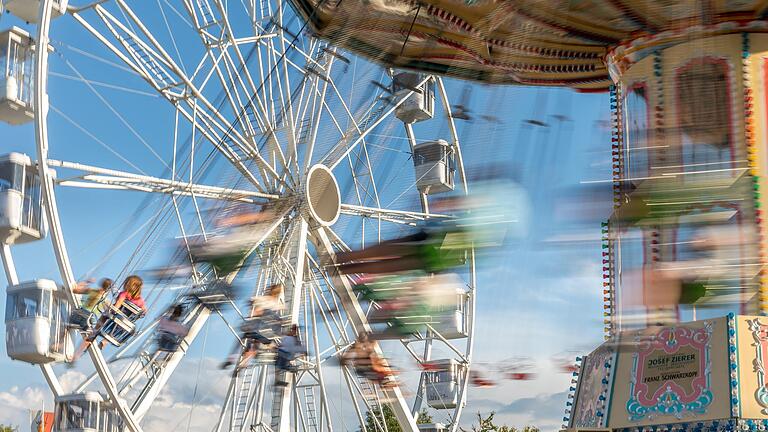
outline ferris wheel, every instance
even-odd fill
[[[403,431],[456,431],[467,394],[474,327],[475,269],[472,251],[454,274],[462,281],[454,304],[419,325],[409,336],[376,342],[376,350],[402,372],[397,382],[383,387],[338,361],[360,333],[371,331],[370,318],[381,306],[356,292],[351,278],[338,272],[337,255],[402,234],[421,222],[448,216],[429,210],[432,200],[444,193],[468,193],[468,184],[446,84],[440,77],[386,69],[351,55],[310,36],[290,1],[268,0],[98,1],[72,5],[66,0],[7,0],[3,6],[11,13],[0,22],[0,120],[11,125],[33,124],[36,155],[13,153],[0,157],[0,235],[5,272],[8,278],[6,326],[9,357],[39,366],[55,397],[57,430],[138,431],[168,381],[185,374],[185,354],[200,345],[215,321],[229,343],[243,343],[236,328],[247,317],[242,303],[229,298],[223,302],[190,301],[183,318],[189,330],[176,351],[157,351],[153,328],[169,307],[208,290],[222,279],[245,290],[245,297],[260,295],[272,284],[283,285],[284,319],[297,327],[308,354],[291,373],[278,372],[269,362],[257,362],[233,371],[213,430],[261,431],[388,430],[383,420],[385,408],[391,409]],[[117,281],[170,259],[157,252],[168,238],[181,245],[171,259],[192,269],[182,277],[162,278],[148,288],[146,317],[139,321],[113,324],[133,337],[113,339],[104,351],[91,344],[83,382],[65,390],[59,379],[81,335],[66,328],[67,317],[81,301],[73,290],[79,280],[106,271]],[[196,261],[189,252],[192,241],[217,235],[217,220],[238,207],[272,205],[280,213],[259,234],[236,271],[223,276]],[[19,260],[14,249],[22,243],[52,250],[59,275],[56,281],[38,277],[20,281],[15,268],[44,265]],[[95,226],[85,228],[84,207],[106,206]],[[69,141],[75,132],[97,150],[84,151]],[[93,242],[111,245],[104,254],[83,253]],[[434,423],[417,425],[422,410],[428,410]]]

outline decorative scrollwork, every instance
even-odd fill
[[[680,420],[687,415],[703,415],[713,400],[713,395],[710,389],[711,364],[710,353],[713,322],[706,321],[702,328],[680,327],[665,327],[652,338],[643,339],[633,357],[632,375],[630,381],[630,397],[626,405],[627,412],[631,421],[636,421],[670,415]],[[676,362],[692,363],[695,369],[661,372],[655,376],[647,375],[649,368],[659,364],[666,368]],[[691,379],[687,385],[681,385],[681,379]],[[659,386],[651,386],[657,382]]]

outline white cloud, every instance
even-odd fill
[[[142,423],[145,432],[166,432],[176,430],[186,430],[188,424],[191,431],[209,431],[214,427],[229,384],[231,370],[223,370],[219,369],[220,360],[212,357],[196,358],[189,358],[184,359],[152,405]]]
[[[462,425],[466,427],[477,423],[477,414],[480,413],[483,417],[495,412],[494,421],[495,425],[506,425],[520,428],[526,426],[536,426],[542,431],[555,431],[560,430],[564,413],[567,392],[547,393],[538,393],[532,390],[529,394],[534,396],[518,397],[514,398],[510,403],[504,404],[495,399],[477,399],[469,403],[462,418]]]
[[[533,357],[538,367],[539,377],[533,381],[507,381],[492,389],[470,389],[469,401],[462,418],[462,425],[471,425],[477,412],[487,413],[495,410],[497,422],[516,426],[535,425],[544,430],[554,430],[561,424],[565,402],[562,392],[569,387],[570,376],[552,373],[551,355],[576,347],[594,347],[601,341],[600,315],[601,311],[599,265],[586,259],[573,260],[558,272],[556,264],[530,267],[517,263],[513,266],[492,269],[490,276],[481,281],[478,294],[479,299],[475,339],[475,359],[481,369],[509,357],[524,355]],[[214,354],[220,349],[215,343],[209,346],[203,359],[192,353],[185,359],[159,396],[143,421],[144,430],[148,432],[166,432],[189,427],[194,432],[211,430],[218,419],[222,401],[226,393],[231,371],[220,371],[218,365],[226,353]],[[25,430],[28,423],[28,407],[38,406],[48,392],[44,383],[7,389],[9,385],[33,382],[11,374],[11,381],[0,385],[0,408],[0,422],[13,422]],[[356,430],[356,423],[347,392],[339,385],[342,380],[337,368],[326,367],[325,377],[332,403],[331,412],[336,430]],[[86,377],[79,369],[62,371],[60,379],[66,391],[70,391]],[[404,351],[395,356],[403,369],[414,369]],[[408,374],[405,378],[408,390],[414,390],[417,381]],[[113,372],[119,377],[122,365],[112,364]],[[442,421],[445,411],[435,412],[435,419]],[[53,406],[48,396],[48,410]],[[38,377],[40,372],[29,369]]]
[[[74,370],[67,370],[59,376],[59,381],[65,393],[69,393],[72,392],[87,378],[86,375],[81,372]]]
[[[186,430],[189,424],[189,431],[196,432],[207,432],[213,429],[219,417],[220,404],[206,403],[205,402],[194,404],[175,402],[166,396],[157,399],[151,411],[144,420],[142,425],[145,432],[165,432],[177,430]]]
[[[18,426],[21,431],[28,430],[30,422],[30,410],[37,410],[42,409],[44,403],[47,410],[52,407],[52,398],[49,392],[41,387],[31,387],[21,388],[17,386],[13,386],[7,391],[0,392],[0,423]]]

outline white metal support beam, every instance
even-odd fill
[[[371,329],[367,321],[366,315],[358,301],[349,279],[338,272],[336,265],[336,255],[330,239],[324,228],[318,228],[312,231],[312,239],[321,254],[326,271],[334,282],[334,288],[342,303],[352,325],[357,333],[363,331],[369,334]],[[418,432],[418,427],[409,407],[399,387],[396,386],[390,389],[383,390],[387,399],[391,401],[391,406],[403,431]],[[376,344],[377,354],[382,355],[380,347]]]
[[[311,321],[312,327],[312,336],[315,349],[315,366],[321,395],[320,412],[321,410],[320,423],[322,429],[322,421],[324,418],[327,422],[327,431],[332,432],[333,430],[332,421],[329,408],[329,403],[327,396],[322,368],[322,364],[320,352],[320,347],[318,335],[317,312],[317,303],[314,290],[310,288],[309,291]]]
[[[83,180],[65,179],[57,180],[58,185],[74,187],[109,188],[128,190],[135,190],[176,195],[193,196],[225,200],[253,202],[253,198],[278,199],[279,195],[265,193],[248,190],[196,184],[184,181],[171,180],[127,172],[71,162],[54,160],[48,160],[48,166],[64,168],[78,171],[85,173],[77,178]]]
[[[186,350],[177,350],[172,353],[166,362],[160,374],[150,386],[142,391],[142,397],[135,402],[133,409],[135,418],[139,421],[145,416],[151,405],[186,353]],[[208,308],[200,307],[197,315],[191,323],[187,336],[182,340],[182,344],[188,346],[192,343],[204,326],[210,316],[211,312]]]
[[[367,124],[364,130],[360,130],[359,126],[356,121],[354,128],[358,133],[356,138],[349,144],[349,139],[352,131],[349,131],[322,159],[325,165],[332,170],[347,157],[358,144],[364,141],[367,135],[375,129],[378,125],[392,114],[401,105],[416,92],[410,91],[398,100],[387,109],[380,114],[371,124]],[[423,86],[430,78],[429,76],[419,83],[417,87]]]
[[[255,149],[250,148],[248,143],[237,131],[232,129],[229,124],[217,110],[192,83],[148,32],[144,32],[150,42],[158,51],[147,52],[155,60],[161,62],[175,75],[184,90],[181,94],[156,83],[140,64],[110,41],[79,14],[75,13],[73,17],[79,23],[169,102],[190,122],[197,125],[200,131],[212,145],[230,161],[233,166],[258,188],[262,188],[263,184],[248,169],[234,148],[239,148],[243,151],[254,156],[258,164],[270,175],[276,178],[277,174],[265,162]],[[149,45],[141,41],[140,37],[134,33],[115,17],[99,5],[94,8],[113,36],[130,55],[129,45],[117,30],[122,31],[146,50],[150,49]],[[195,118],[182,106],[182,102],[190,107],[199,105],[199,117]],[[125,9],[132,19],[136,18],[129,9]],[[147,29],[134,20],[135,24],[139,25],[143,31]],[[121,7],[127,7],[121,1]]]
[[[51,233],[51,239],[65,290],[71,303],[76,307],[79,303],[72,290],[76,283],[70,264],[58,215],[58,208],[54,191],[54,184],[50,169],[47,164],[48,148],[48,129],[47,125],[48,103],[47,87],[48,49],[38,49],[36,55],[34,72],[35,82],[34,90],[35,134],[38,157],[38,173],[40,177],[43,202]],[[88,348],[91,358],[105,388],[116,409],[122,418],[127,429],[132,432],[141,432],[141,428],[123,400],[119,396],[118,390],[100,350],[93,344]],[[39,46],[49,46],[49,33],[53,4],[53,0],[40,0],[38,33],[36,39]]]
[[[297,325],[299,321],[299,316],[302,299],[302,291],[304,282],[304,278],[306,246],[308,234],[308,222],[302,217],[298,222],[294,242],[291,248],[292,252],[296,259],[294,265],[294,275],[292,287],[287,292],[290,296],[290,325]],[[293,374],[282,371],[275,374],[285,374],[282,378],[287,384],[275,390],[272,404],[279,403],[280,409],[279,421],[273,417],[272,422],[272,428],[274,432],[286,432],[291,431],[290,416],[291,400],[294,384],[294,378]],[[285,281],[290,283],[290,278]]]

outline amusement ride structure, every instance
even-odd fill
[[[492,83],[571,87],[579,91],[609,91],[611,108],[614,212],[603,226],[605,344],[579,361],[564,428],[579,430],[765,430],[768,426],[768,325],[759,316],[768,312],[764,222],[766,151],[768,1],[484,0],[292,0],[288,2],[192,0],[131,8],[125,0],[68,5],[65,0],[8,0],[3,6],[35,30],[9,29],[0,36],[6,95],[0,99],[0,119],[11,124],[34,122],[37,155],[10,154],[1,160],[6,186],[0,193],[0,226],[9,297],[41,305],[32,312],[12,306],[6,316],[9,356],[39,365],[57,398],[58,430],[140,430],[140,422],[210,317],[225,317],[215,292],[216,275],[206,266],[195,267],[181,292],[158,289],[159,306],[148,308],[151,319],[188,294],[194,298],[184,319],[191,329],[177,351],[153,354],[146,325],[108,361],[97,347],[88,348],[95,373],[72,394],[62,394],[55,364],[69,359],[72,332],[58,330],[73,304],[75,281],[56,197],[61,188],[72,186],[168,195],[166,213],[178,221],[180,238],[205,237],[215,228],[201,216],[200,201],[216,215],[226,214],[231,202],[271,204],[279,215],[251,246],[247,259],[258,263],[254,295],[277,283],[284,285],[285,318],[301,327],[310,354],[294,374],[274,373],[285,385],[270,387],[272,366],[260,364],[233,372],[216,430],[330,430],[334,428],[326,372],[359,332],[369,330],[368,306],[335,266],[337,254],[388,236],[394,227],[446,216],[430,210],[431,195],[455,189],[469,191],[455,125],[461,114],[452,109],[441,75]],[[57,40],[57,26],[69,22],[87,33],[109,57],[88,54],[90,59],[129,70],[172,106],[176,129],[191,132],[187,142],[175,132],[168,178],[52,158],[54,137],[48,133],[48,114],[58,104],[46,96],[50,53],[71,48]],[[474,260],[471,251],[460,274],[465,286],[454,307],[426,320],[412,336],[376,348],[405,351],[426,368],[412,385],[412,404],[403,393],[404,379],[392,386],[377,385],[342,366],[342,384],[363,430],[366,412],[383,411],[382,399],[391,406],[403,430],[445,430],[444,424],[416,425],[424,400],[433,408],[451,411],[447,427],[457,431],[471,366],[475,289]],[[17,281],[10,246],[42,239],[48,228],[62,279]],[[380,177],[397,164],[416,167],[399,189],[383,199]],[[193,163],[202,140],[232,176],[210,185],[204,153]],[[401,136],[405,151],[374,154],[376,134]],[[65,414],[77,410],[95,420],[86,426],[69,424]],[[171,33],[167,15],[176,16],[187,26]],[[346,97],[350,83],[377,83]],[[196,50],[175,42],[185,34],[197,41]],[[166,30],[172,35],[168,43],[157,35]],[[237,282],[236,271],[222,279]],[[351,54],[367,56],[377,67]]]
[[[246,345],[238,330],[249,308],[227,293],[239,290],[247,297],[263,295],[270,286],[281,285],[282,321],[297,326],[308,353],[287,372],[260,358],[232,372],[215,431],[338,431],[351,416],[363,430],[387,430],[382,420],[385,404],[391,408],[403,430],[417,430],[418,415],[426,408],[456,431],[466,398],[474,328],[475,280],[474,256],[470,249],[454,274],[458,281],[452,302],[410,323],[411,334],[373,344],[380,356],[410,358],[416,370],[384,385],[360,375],[339,360],[361,333],[370,333],[373,323],[368,319],[381,307],[354,290],[352,279],[336,270],[337,254],[381,241],[425,220],[448,217],[430,209],[432,198],[446,192],[465,193],[469,187],[446,86],[439,76],[385,68],[347,54],[314,36],[289,2],[200,0],[131,4],[123,0],[70,3],[65,0],[5,0],[3,19],[19,24],[0,31],[0,120],[10,125],[33,124],[36,154],[10,153],[0,158],[0,236],[4,268],[7,276],[6,345],[10,358],[39,366],[56,399],[56,431],[140,431],[142,422],[174,373],[192,379],[179,368],[188,350],[205,343],[206,327],[218,319],[230,344]],[[86,379],[73,389],[63,389],[60,379],[81,337],[67,322],[84,300],[75,292],[82,275],[90,276],[103,262],[76,262],[77,249],[70,246],[67,221],[78,221],[77,211],[94,204],[94,197],[128,192],[147,194],[125,224],[134,224],[103,260],[115,253],[127,259],[116,280],[148,269],[151,252],[162,238],[175,237],[179,244],[155,285],[145,282],[146,311],[109,308],[99,324],[104,341],[115,348],[102,352],[95,343],[88,347]],[[219,275],[216,267],[193,259],[194,244],[225,229],[215,221],[237,214],[244,207],[269,209],[273,217],[248,234],[248,249],[234,270]],[[165,147],[157,153],[127,118],[151,107],[107,95],[104,84],[90,79],[112,73],[128,85],[109,89],[154,97],[170,114],[159,121]],[[57,135],[49,120],[55,115],[108,150],[125,164],[108,167],[82,161]],[[66,101],[49,95],[50,64],[68,67],[68,77],[85,85],[101,104],[96,110],[67,110]],[[14,262],[17,245],[46,245],[49,238],[59,278],[19,280]],[[145,146],[165,168],[163,177],[145,173],[146,158],[126,156],[96,132],[109,117],[140,147]],[[172,305],[184,306],[180,321],[189,331],[170,351],[157,346],[153,330]],[[65,189],[81,202],[76,210],[56,199]],[[135,219],[148,207],[158,212],[141,225]],[[422,430],[443,429],[441,424],[421,425]],[[86,44],[68,43],[74,33]],[[118,219],[119,207],[105,212]]]
[[[580,371],[575,372],[564,427],[576,430],[766,430],[768,410],[764,315],[768,310],[764,217],[766,160],[766,76],[768,41],[768,3],[762,1],[569,0],[565,1],[411,1],[331,2],[320,0],[295,1],[315,33],[342,47],[388,65],[492,83],[571,87],[580,91],[609,91],[611,108],[614,212],[603,225],[603,288],[606,344],[580,361]]]

